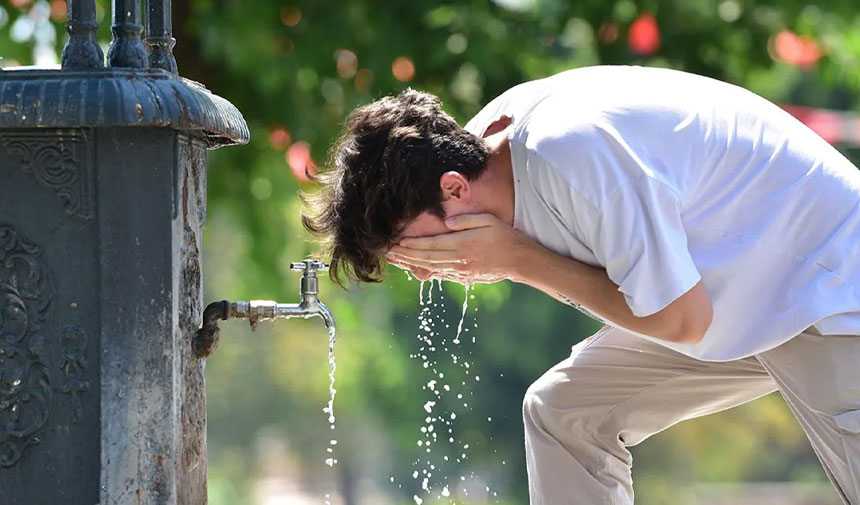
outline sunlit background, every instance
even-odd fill
[[[210,155],[208,219],[204,252],[206,300],[264,298],[289,302],[297,299],[298,279],[288,265],[314,251],[300,224],[298,190],[311,190],[304,172],[324,169],[327,151],[345,115],[354,107],[408,86],[439,94],[451,114],[464,122],[491,98],[517,83],[574,67],[597,64],[632,64],[678,68],[740,84],[782,105],[857,162],[860,125],[856,113],[860,88],[860,13],[855,0],[808,1],[794,0],[516,0],[436,2],[225,0],[179,0],[173,6],[179,72],[232,101],[244,113],[253,134],[250,145],[217,150]],[[239,322],[224,323],[221,346],[207,362],[209,430],[209,494],[212,505],[303,505],[330,502],[339,505],[438,503],[528,503],[520,408],[525,388],[599,325],[541,294],[508,282],[471,290],[456,362],[440,347],[452,343],[465,299],[463,286],[447,284],[419,305],[419,284],[394,270],[385,284],[342,291],[323,280],[321,296],[338,320],[336,430],[330,430],[323,408],[328,400],[328,335],[319,320],[280,322],[251,331]],[[821,505],[838,503],[803,434],[777,394],[725,413],[681,424],[633,449],[638,504],[685,505],[752,504]],[[3,66],[55,65],[66,36],[63,24],[67,8],[65,0],[1,0],[0,51]],[[106,49],[110,39],[107,1],[99,1],[99,36]],[[440,348],[429,356],[445,381],[423,366],[428,334]],[[428,454],[428,416],[438,436]],[[422,307],[432,330],[418,328]],[[432,492],[421,490],[425,477]]]

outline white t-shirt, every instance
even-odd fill
[[[698,359],[721,361],[739,359],[771,349],[813,325],[823,334],[860,335],[860,171],[829,144],[779,107],[744,89],[709,78],[666,69],[606,66],[577,69],[518,85],[495,99],[465,126],[479,137],[489,124],[504,114],[514,119],[510,145],[515,185],[514,227],[558,253],[606,270],[636,316],[653,315],[702,280],[714,304],[713,323],[700,343],[692,345],[655,341]]]

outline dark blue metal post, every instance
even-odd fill
[[[172,73],[177,73],[177,66],[172,51],[175,44],[175,40],[172,35],[171,0],[146,0],[147,11],[146,16],[146,43],[150,50],[149,61],[149,67],[166,70]]]
[[[97,28],[95,0],[69,0],[67,29],[69,39],[62,52],[61,58],[62,68],[67,69],[79,69],[100,68],[104,66],[104,55],[95,38]]]
[[[143,28],[140,23],[141,15],[140,0],[112,0],[112,19],[113,23],[111,28],[113,36],[112,42],[108,52],[108,64],[112,67],[139,68],[147,68],[149,57],[141,38]]]

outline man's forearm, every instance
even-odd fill
[[[531,286],[567,304],[583,306],[587,310],[604,319],[613,326],[618,326],[633,332],[669,341],[678,342],[689,340],[685,326],[682,321],[663,311],[644,317],[637,317],[631,311],[617,285],[613,283],[604,270],[558,254],[536,243],[535,249],[528,251],[528,257],[516,260],[511,279]]]
[[[713,307],[708,293],[701,281],[657,312],[645,317],[638,317],[633,314],[622,294],[603,269],[592,267],[552,251],[490,214],[463,214],[449,219],[445,223],[451,232],[432,236],[404,238],[390,248],[388,255],[390,260],[409,268],[418,268],[437,276],[461,282],[493,282],[503,279],[509,279],[530,285],[562,301],[580,305],[614,325],[636,333],[675,342],[694,343],[702,339],[710,326],[713,315]]]

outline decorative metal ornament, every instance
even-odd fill
[[[40,443],[39,433],[44,427],[50,415],[54,391],[47,363],[48,344],[45,333],[47,323],[51,316],[55,292],[52,275],[39,257],[41,251],[10,225],[0,225],[0,467],[10,467],[18,462],[28,447]]]

